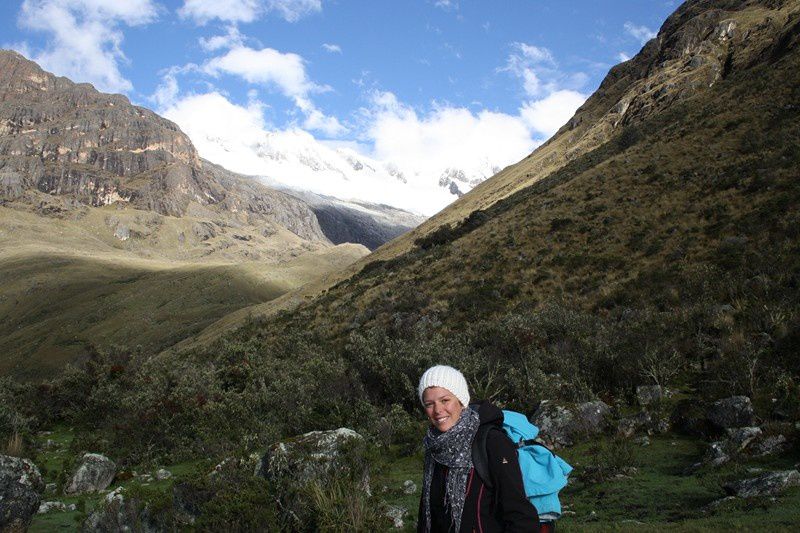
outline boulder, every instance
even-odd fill
[[[742,498],[747,498],[759,496],[773,496],[778,494],[791,487],[800,486],[800,473],[796,470],[782,471],[767,473],[757,477],[738,481],[725,485],[724,488],[728,494]]]
[[[636,389],[636,394],[637,400],[640,406],[645,407],[659,403],[664,397],[664,390],[659,385],[653,385],[651,386],[638,386]]]
[[[405,494],[410,495],[416,493],[417,489],[417,485],[411,480],[406,480],[403,484],[403,491]]]
[[[287,480],[300,487],[317,480],[324,481],[332,475],[349,475],[361,480],[365,491],[369,494],[369,475],[366,461],[358,449],[364,442],[363,436],[352,430],[347,428],[340,428],[336,430],[324,431],[314,431],[272,445],[256,467],[255,473],[269,479],[278,479]]]
[[[715,426],[721,429],[748,427],[753,426],[754,418],[754,414],[750,398],[743,396],[735,396],[714,402],[708,410],[707,415],[708,420]]]
[[[639,432],[643,432],[649,435],[665,433],[670,430],[670,425],[667,419],[659,417],[657,414],[646,411],[642,411],[630,417],[620,419],[617,426],[617,433],[621,436],[626,437],[630,437]]]
[[[766,456],[782,452],[786,448],[787,440],[783,435],[780,434],[764,438],[753,447],[753,454],[757,456]]]
[[[394,528],[399,529],[404,527],[404,520],[408,514],[408,510],[406,508],[399,506],[389,505],[386,509],[385,514],[392,522]]]
[[[550,443],[557,446],[568,446],[573,444],[571,430],[574,416],[572,412],[566,408],[549,401],[543,401],[531,418],[532,423],[538,427],[540,431],[540,437]]]
[[[739,428],[731,428],[727,430],[729,447],[736,451],[742,451],[752,442],[762,434],[762,430],[758,427],[743,427]]]
[[[570,408],[547,401],[543,401],[531,418],[532,422],[539,427],[541,437],[547,442],[555,446],[570,446],[580,438],[602,432],[606,427],[611,410],[609,406],[601,401],[587,402]]]
[[[75,511],[77,507],[75,504],[70,504],[68,505],[63,502],[59,501],[47,501],[41,503],[38,509],[37,514],[45,514],[53,512],[58,512]]]
[[[29,460],[0,454],[0,531],[7,532],[26,531],[40,504],[40,495],[44,489],[44,484],[37,467]]]
[[[727,443],[723,441],[711,442],[704,458],[703,463],[716,467],[726,463],[731,460],[728,450]]]
[[[163,468],[158,470],[155,473],[155,478],[158,480],[163,480],[170,479],[172,476],[171,472]]]
[[[106,495],[102,503],[87,517],[82,526],[82,531],[86,532],[109,533],[132,531],[143,533],[157,533],[165,530],[151,518],[148,508],[139,499],[127,497],[123,488],[119,487]]]
[[[113,479],[116,472],[116,464],[108,458],[100,454],[86,453],[81,459],[70,481],[64,491],[67,495],[74,495],[100,491],[106,489],[110,484]]]
[[[601,401],[585,402],[577,406],[575,411],[574,422],[576,432],[591,435],[599,433],[606,429],[611,410],[609,406]]]

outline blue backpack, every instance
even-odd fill
[[[535,440],[540,431],[523,414],[503,409],[504,420],[503,429],[506,434],[517,446],[519,462],[524,486],[527,497],[536,508],[541,521],[555,520],[562,514],[558,493],[567,483],[567,476],[573,470],[571,466],[544,446]],[[486,450],[486,441],[489,431],[496,428],[480,428],[475,440],[476,446],[473,455],[474,468],[486,486],[492,488],[488,465],[488,458]]]

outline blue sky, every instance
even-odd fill
[[[153,109],[176,121],[191,137],[204,157],[224,159],[218,145],[226,144],[228,154],[254,146],[260,134],[289,131],[334,146],[347,146],[367,157],[412,169],[406,174],[433,175],[462,161],[467,174],[483,175],[521,158],[552,134],[597,87],[611,66],[636,54],[679,3],[666,0],[495,0],[406,0],[125,0],[5,0],[0,6],[1,46],[16,49],[54,73],[93,83],[99,90],[125,93],[133,102]],[[246,156],[218,162],[236,167]],[[238,171],[258,173],[259,168],[242,164]]]

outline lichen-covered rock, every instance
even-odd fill
[[[362,452],[364,440],[360,434],[348,428],[340,428],[336,430],[310,432],[275,444],[270,448],[256,467],[256,474],[271,479],[287,480],[296,485],[302,486],[316,480],[324,481],[332,476],[351,476],[356,479],[361,479],[364,489],[369,493],[369,479],[368,466]]]
[[[416,493],[417,489],[417,485],[411,480],[406,480],[403,484],[403,492],[406,494],[410,495]]]
[[[75,504],[66,504],[60,501],[47,501],[41,503],[38,509],[37,514],[45,514],[53,512],[60,512],[73,511],[77,508]]]
[[[651,386],[638,386],[636,389],[636,394],[637,400],[640,406],[645,407],[656,404],[664,398],[664,389],[656,384]]]
[[[399,529],[404,527],[404,520],[408,514],[408,510],[406,508],[399,506],[389,505],[386,509],[385,514],[392,522],[394,528]]]
[[[40,495],[44,489],[44,484],[37,467],[29,460],[4,455],[0,455],[0,531],[7,532],[25,531],[30,523],[40,504]]]
[[[575,429],[576,433],[584,433],[588,435],[596,434],[602,432],[607,426],[608,420],[611,410],[609,406],[601,401],[594,401],[581,404],[576,407],[574,419]]]
[[[151,518],[148,508],[139,499],[127,497],[123,488],[119,487],[105,496],[102,503],[87,517],[82,526],[82,531],[96,533],[111,533],[135,531],[141,533],[157,533],[165,530]]]
[[[782,452],[786,448],[787,440],[784,435],[779,434],[767,437],[756,443],[753,450],[753,454],[757,456],[766,456]]]
[[[728,494],[742,498],[746,498],[769,495],[776,495],[791,487],[800,486],[800,473],[796,470],[782,471],[767,473],[755,478],[737,481],[723,486]]]
[[[726,443],[721,441],[711,443],[704,457],[704,463],[716,467],[729,462],[731,458],[728,451],[728,447]]]
[[[670,430],[670,423],[668,419],[660,416],[656,413],[648,411],[641,411],[629,417],[621,418],[617,424],[617,432],[620,436],[628,438],[638,433],[646,433],[647,435],[662,434]]]
[[[72,495],[101,491],[107,488],[113,479],[116,472],[116,464],[104,455],[91,453],[86,453],[81,459],[70,481],[65,489],[65,494]]]
[[[733,396],[733,397],[722,399],[714,402],[707,412],[707,418],[713,425],[721,429],[748,427],[753,426],[754,418],[754,414],[750,398],[743,396]]]
[[[532,423],[540,428],[540,437],[549,443],[556,446],[568,446],[573,444],[573,440],[572,431],[574,414],[565,407],[549,401],[543,401],[531,418]]]
[[[762,434],[761,428],[757,427],[743,427],[739,428],[732,428],[727,430],[729,446],[736,451],[742,451],[752,442]]]
[[[602,401],[587,402],[570,408],[548,401],[543,401],[530,420],[539,427],[541,437],[547,442],[555,446],[570,446],[581,438],[602,432],[607,426],[610,413],[610,407]]]

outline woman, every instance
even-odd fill
[[[419,381],[418,394],[431,425],[424,439],[425,459],[423,485],[417,531],[425,533],[452,532],[458,533],[521,532],[539,532],[539,522],[536,508],[526,499],[515,446],[502,430],[503,412],[488,402],[469,405],[470,397],[465,377],[455,368],[440,365],[432,367],[425,372]],[[487,484],[476,474],[473,462],[473,443],[480,426],[488,426],[486,442],[490,480]]]

